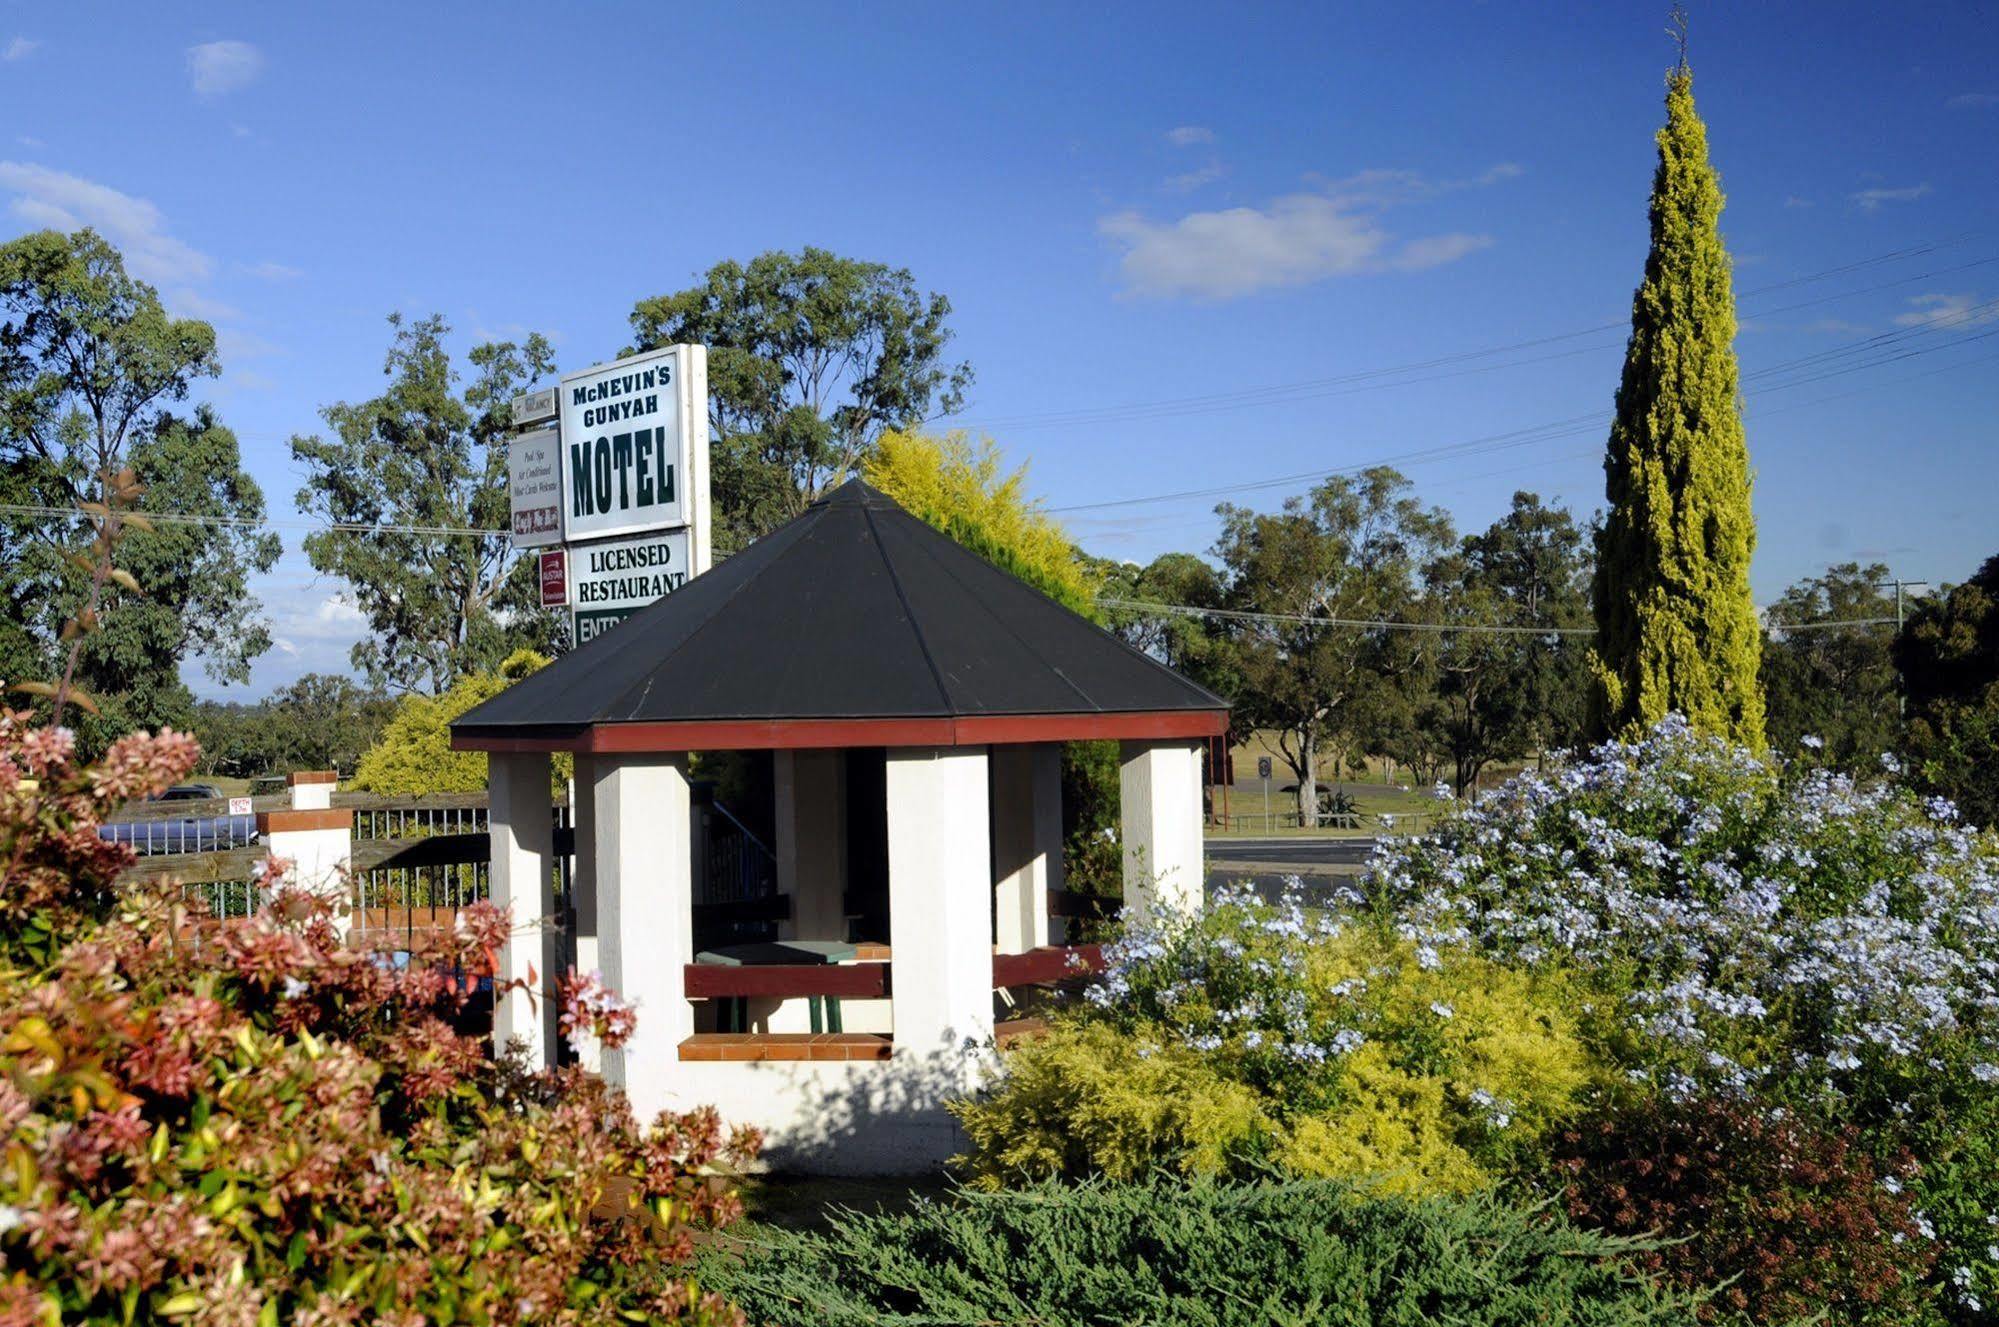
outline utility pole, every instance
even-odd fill
[[[1906,581],[1898,577],[1891,581],[1877,583],[1877,588],[1892,585],[1895,592],[1896,618],[1897,635],[1899,636],[1905,625],[1906,611],[1905,588],[1929,588],[1930,583],[1925,581]],[[1906,691],[1898,684],[1898,712],[1906,718]]]

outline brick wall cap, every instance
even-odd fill
[[[347,808],[307,809],[274,810],[257,813],[257,824],[260,833],[309,831],[314,830],[351,829],[354,812]]]

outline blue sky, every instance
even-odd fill
[[[1304,481],[1211,490],[1399,458],[1422,495],[1479,529],[1522,487],[1588,511],[1601,501],[1600,448],[1622,351],[1621,323],[1645,253],[1645,203],[1667,64],[1663,5],[1003,6],[48,5],[0,4],[0,236],[49,224],[96,224],[176,309],[217,323],[226,373],[204,389],[238,433],[287,539],[285,563],[260,589],[280,641],[242,696],[343,661],[359,624],[300,554],[288,436],[316,428],[321,405],[378,391],[388,312],[443,312],[465,341],[544,330],[569,368],[606,359],[624,343],[634,300],[684,286],[715,260],[811,244],[903,266],[954,302],[955,350],[978,372],[963,422],[988,429],[1092,552],[1133,559],[1212,543],[1216,500],[1274,505]],[[1999,16],[1990,5],[1698,5],[1692,47],[1697,94],[1728,195],[1760,536],[1754,581],[1763,600],[1831,561],[1880,559],[1909,579],[1958,580],[1999,548],[1994,419],[1999,397],[1999,52]],[[1189,490],[1199,496],[1121,506],[1096,505]]]

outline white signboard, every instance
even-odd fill
[[[556,400],[556,388],[544,388],[517,395],[511,403],[511,420],[514,427],[521,428],[537,423],[555,419],[557,415]]]
[[[676,527],[694,527],[696,571],[705,569],[708,561],[706,371],[704,346],[672,346],[562,377],[559,388],[564,529],[569,542]]]
[[[560,476],[561,455],[556,430],[546,429],[513,436],[508,454],[512,541],[517,548],[559,544],[563,539],[562,507],[563,497]]]
[[[692,573],[690,531],[682,528],[570,546],[568,550],[568,594],[574,617],[574,645],[582,645],[645,606],[681,587]]]

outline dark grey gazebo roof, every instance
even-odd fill
[[[906,513],[887,496],[855,479],[813,505],[798,518],[452,723],[453,746],[465,749],[677,750],[761,746],[949,744],[1096,737],[1190,737],[1222,732],[1228,704]]]

